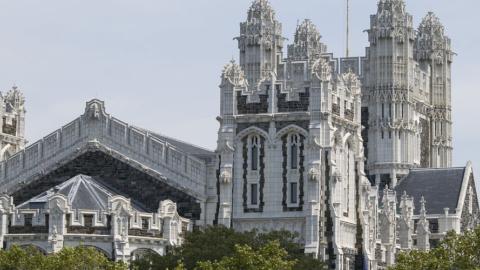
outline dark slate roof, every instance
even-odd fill
[[[72,209],[95,210],[108,211],[108,201],[111,197],[119,194],[102,184],[100,182],[89,176],[83,175],[78,175],[58,185],[53,188],[34,197],[18,206],[18,208],[25,209],[38,209],[45,208],[46,204],[51,196],[52,196],[56,193],[66,196]],[[132,202],[132,206],[136,211],[146,212],[143,208]]]
[[[208,162],[209,161],[216,156],[215,152],[205,148],[188,143],[183,141],[166,136],[149,130],[137,127],[134,127],[140,130],[142,130],[157,138],[162,141],[165,141],[183,151],[187,154],[194,156],[200,159],[202,159]]]
[[[466,167],[462,167],[458,168],[419,169],[412,169],[408,175],[400,181],[395,189],[397,196],[398,202],[400,202],[401,197],[406,190],[407,195],[414,197],[414,205],[415,207],[414,214],[418,215],[420,210],[420,201],[422,196],[424,196],[426,203],[426,208],[427,214],[444,214],[444,208],[449,208],[450,213],[453,213],[457,207],[465,171]]]

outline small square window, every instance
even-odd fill
[[[84,227],[93,227],[93,215],[89,214],[85,214],[84,217]]]

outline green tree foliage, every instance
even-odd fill
[[[292,269],[313,270],[320,270],[325,269],[325,265],[320,261],[304,254],[301,245],[295,242],[297,235],[287,231],[278,231],[265,234],[260,234],[256,231],[246,232],[237,232],[231,229],[220,226],[215,226],[186,234],[184,244],[169,251],[166,256],[159,256],[155,254],[148,254],[144,259],[136,261],[132,263],[132,269],[151,269],[156,270],[175,269],[182,261],[184,269],[192,270],[196,267],[198,262],[221,262],[224,257],[231,257],[238,252],[238,247],[245,247],[247,246],[253,250],[258,251],[273,241],[277,241],[282,249],[286,250],[286,260],[296,262]]]
[[[0,269],[5,270],[63,270],[67,269],[72,270],[125,270],[128,268],[122,263],[112,262],[101,253],[95,249],[90,247],[85,247],[65,248],[58,253],[46,256],[37,249],[33,247],[22,248],[14,246],[7,250],[0,250]]]
[[[279,241],[271,241],[258,250],[255,250],[251,247],[247,245],[236,245],[234,254],[229,257],[224,257],[219,261],[213,262],[209,261],[203,262],[199,262],[196,268],[198,270],[292,270],[297,261],[287,260],[288,254],[285,249],[281,248]]]
[[[450,231],[442,242],[435,248],[428,251],[419,251],[415,250],[407,252],[401,253],[398,258],[395,266],[390,268],[390,270],[461,270],[465,269],[472,270],[480,270],[480,226],[474,230],[466,232],[460,235]]]

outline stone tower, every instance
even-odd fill
[[[371,26],[368,32],[370,45],[367,50],[363,95],[363,124],[367,130],[367,153],[368,159],[366,169],[372,183],[383,186],[387,184],[394,188],[398,179],[408,174],[409,169],[417,167],[443,167],[451,165],[451,127],[450,72],[451,59],[450,40],[444,36],[443,28],[436,17],[431,13],[423,20],[417,34],[413,26],[412,16],[406,12],[404,0],[379,0],[377,14],[371,16]]]
[[[278,63],[282,60],[283,39],[282,34],[282,24],[276,20],[274,11],[271,7],[267,0],[260,0],[254,2],[248,10],[247,21],[240,23],[240,36],[236,38],[238,41],[238,45],[240,52],[240,64],[248,81],[251,91],[256,92],[261,91],[264,86],[266,80],[271,77],[272,72],[274,72]],[[258,101],[258,94],[254,94],[251,101]]]
[[[24,106],[25,100],[23,95],[19,89],[15,86],[5,94],[0,94],[1,105],[0,112],[1,116],[0,120],[1,126],[0,141],[1,145],[0,152],[0,161],[5,160],[20,150],[23,149],[26,143],[25,136],[25,110]]]
[[[360,233],[357,224],[360,205],[357,194],[362,198],[371,186],[364,175],[360,117],[361,107],[361,84],[359,78],[352,72],[339,73],[337,60],[329,53],[316,26],[308,19],[297,26],[292,44],[288,44],[286,57],[282,55],[283,41],[281,27],[270,4],[264,0],[255,0],[249,9],[246,22],[240,23],[240,35],[238,39],[240,64],[230,61],[222,71],[220,87],[221,105],[218,119],[220,123],[217,145],[218,160],[217,169],[215,222],[244,232],[258,227],[265,231],[286,229],[298,233],[305,248],[305,252],[328,261],[331,266],[340,265],[354,269],[357,238]],[[341,237],[350,241],[334,242]]]
[[[429,115],[430,117],[430,132],[431,136],[430,151],[430,167],[448,167],[452,166],[452,122],[451,91],[451,66],[453,53],[451,49],[451,40],[445,35],[443,26],[433,12],[429,12],[422,21],[418,29],[418,34],[415,43],[415,59],[419,62],[421,69],[429,73],[431,84],[430,103],[431,107]]]

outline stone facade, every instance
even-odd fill
[[[399,179],[408,174],[409,168],[422,167],[450,167],[452,162],[451,77],[452,52],[450,39],[445,35],[444,28],[437,17],[430,11],[416,30],[413,26],[413,18],[406,10],[404,0],[380,0],[376,14],[371,16],[371,25],[368,31],[369,45],[367,52],[363,83],[363,106],[368,112],[368,151],[367,174],[378,180],[382,174],[388,174],[390,179],[387,184],[394,187]]]
[[[77,241],[80,233],[93,234],[109,256],[126,260],[141,254],[132,253],[135,243],[116,233],[118,222],[111,207],[104,210],[101,227],[93,228],[82,223],[57,226],[57,233],[64,238],[53,238],[51,216],[39,215],[38,225],[25,227],[20,214],[19,226],[7,226],[11,221],[14,225],[19,205],[80,175],[88,175],[126,201],[130,200],[143,209],[131,210],[153,218],[165,202],[175,206],[174,217],[191,226],[221,225],[243,231],[256,229],[261,231],[286,230],[297,233],[306,253],[324,260],[331,269],[384,269],[393,264],[400,250],[433,248],[447,231],[463,232],[478,225],[480,210],[471,163],[459,168],[451,168],[451,93],[450,70],[452,54],[449,40],[437,18],[429,12],[416,32],[413,27],[413,18],[406,12],[404,0],[379,0],[377,13],[371,16],[371,27],[368,33],[370,43],[365,57],[335,58],[328,50],[312,20],[305,20],[297,26],[292,44],[287,45],[285,56],[282,26],[268,0],[255,0],[249,8],[246,21],[241,23],[238,38],[239,64],[232,59],[221,72],[219,128],[216,151],[211,151],[128,124],[107,114],[104,102],[96,99],[87,102],[84,113],[75,120],[23,149],[23,114],[13,114],[23,112],[23,99],[7,98],[12,105],[4,133],[13,133],[13,116],[18,117],[16,137],[19,141],[0,154],[7,159],[0,162],[0,189],[5,192],[2,208],[0,236],[7,245],[20,241],[17,235],[30,233],[27,243],[42,245],[48,253]],[[129,237],[145,237],[153,244],[142,248],[155,250],[178,244],[174,236],[157,228],[147,230],[134,221],[127,230]],[[72,220],[69,208],[64,204],[59,213]],[[7,96],[22,97],[16,87]],[[52,210],[49,206],[41,209],[46,213]]]
[[[94,247],[113,260],[121,260],[127,262],[143,255],[146,250],[151,250],[163,256],[169,246],[179,246],[183,240],[182,235],[191,228],[190,220],[179,216],[175,203],[169,200],[161,201],[156,211],[149,213],[138,206],[136,202],[114,193],[91,177],[83,175],[78,175],[53,188],[41,193],[18,205],[14,204],[14,198],[7,195],[0,196],[0,215],[1,219],[0,236],[4,246],[8,248],[13,245],[24,246],[34,246],[46,254],[55,253],[67,246],[76,246],[80,245]]]

